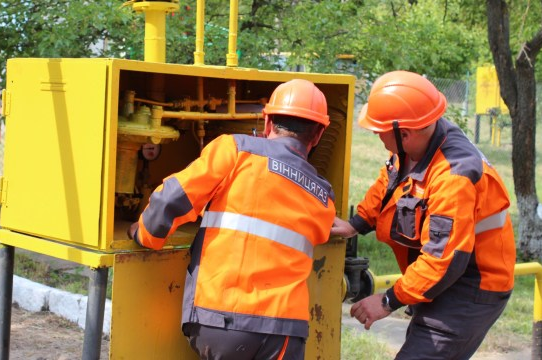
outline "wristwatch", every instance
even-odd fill
[[[385,295],[382,298],[382,306],[384,309],[385,310],[389,312],[393,312],[395,310],[391,308],[390,303],[389,296],[388,298],[387,294],[383,294]]]

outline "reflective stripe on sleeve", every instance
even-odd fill
[[[507,210],[503,210],[503,211],[485,218],[478,222],[475,227],[475,234],[479,234],[486,231],[504,227],[507,215]]]
[[[312,258],[313,252],[313,246],[309,240],[301,234],[283,227],[269,222],[244,215],[227,212],[217,212],[207,211],[202,220],[201,227],[207,227],[220,228],[241,231],[271,240],[302,252]]]

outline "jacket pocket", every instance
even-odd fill
[[[409,240],[415,241],[416,240],[420,240],[421,227],[425,214],[427,208],[423,199],[421,199],[409,196],[410,197],[403,197],[398,200],[397,205],[395,227],[395,232],[400,236]]]
[[[431,214],[429,221],[429,242],[423,246],[424,251],[434,256],[439,258],[441,257],[448,242],[453,225],[453,218],[437,215]]]

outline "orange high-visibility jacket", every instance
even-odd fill
[[[507,191],[498,174],[479,150],[474,146],[457,126],[444,119],[440,119],[425,155],[409,173],[404,175],[395,188],[393,184],[398,175],[398,162],[396,155],[383,167],[377,180],[357,207],[357,213],[349,222],[363,235],[375,229],[378,240],[387,243],[393,250],[403,275],[392,288],[387,291],[392,308],[423,302],[429,302],[449,287],[456,286],[477,302],[492,303],[510,295],[514,283],[515,245],[511,221],[507,211],[510,203]],[[393,192],[387,204],[382,205],[388,188]]]
[[[199,158],[184,170],[169,177],[151,195],[149,204],[140,218],[136,239],[144,246],[159,250],[180,224],[196,220],[204,209],[201,225],[191,248],[191,262],[187,274],[183,304],[182,323],[194,323],[236,330],[304,337],[308,337],[309,295],[306,281],[311,272],[313,247],[327,241],[335,215],[334,196],[330,184],[318,175],[314,167],[307,162],[307,150],[298,140],[286,137],[271,140],[243,135],[222,135],[207,145]]]

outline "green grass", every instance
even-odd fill
[[[37,261],[30,256],[23,253],[15,252],[14,274],[21,277],[58,289],[64,290],[75,294],[88,295],[88,285],[89,281],[88,277],[84,274],[85,266],[81,265],[72,268],[70,272],[60,269],[53,268],[49,263],[42,261]],[[108,285],[106,295],[107,299],[111,299],[112,272],[112,268],[109,269]]]
[[[393,354],[388,349],[385,344],[379,342],[368,332],[345,326],[342,330],[341,335],[341,360],[357,360],[362,359],[381,360],[385,360],[393,358]]]
[[[14,274],[48,286],[68,291],[86,295],[88,287],[88,278],[82,275],[83,270],[83,266],[77,267],[74,273],[68,273],[57,269],[53,269],[48,263],[36,261],[27,255],[15,253]]]
[[[509,350],[530,346],[533,320],[534,276],[517,276],[514,292],[503,314],[488,334],[481,347],[480,351],[488,351],[505,352]],[[388,156],[379,139],[375,134],[354,127],[352,134],[352,147],[349,204],[356,205],[376,178],[381,167]],[[510,214],[517,234],[518,218],[516,199],[513,186],[513,178],[511,162],[511,127],[506,127],[502,130],[499,147],[496,141],[492,144],[488,119],[482,119],[481,124],[479,141],[477,145],[500,174],[508,190],[511,200]],[[370,270],[376,275],[386,275],[399,273],[394,257],[389,247],[377,241],[373,233],[366,236],[358,236],[358,250],[359,256],[368,257]],[[349,342],[354,341],[356,334],[347,334],[342,341],[343,351],[347,352],[351,347]],[[469,138],[473,141],[474,135],[474,119],[470,124]],[[537,164],[537,174],[542,173],[542,165],[540,160]],[[542,185],[542,180],[538,177],[536,182],[539,189]],[[537,137],[537,144],[542,143],[540,130]],[[404,317],[400,311],[392,316]],[[375,344],[367,345],[360,340],[360,346],[372,346]],[[537,151],[537,158],[541,160],[542,154]],[[352,358],[364,358],[346,354]],[[359,350],[361,354],[365,350]]]

